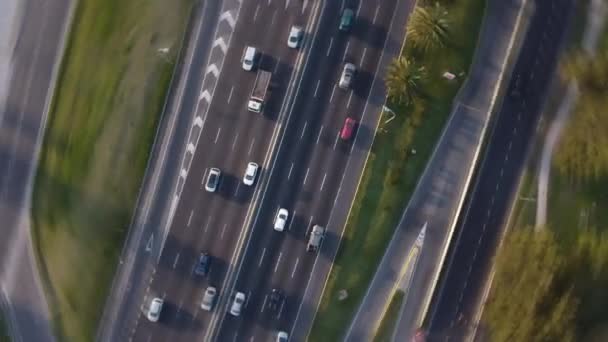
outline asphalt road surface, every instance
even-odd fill
[[[287,36],[292,25],[306,26],[314,4],[304,1],[274,1],[268,2],[246,1],[223,1],[215,30],[215,38],[222,38],[222,43],[213,40],[207,64],[199,65],[200,69],[189,68],[189,75],[198,75],[199,80],[186,82],[182,97],[176,100],[195,104],[191,106],[182,106],[181,110],[195,112],[196,139],[188,141],[186,157],[181,161],[187,171],[184,183],[177,182],[179,200],[166,239],[159,232],[152,240],[145,234],[138,241],[140,250],[150,246],[152,257],[157,249],[162,251],[157,266],[152,258],[145,258],[136,266],[151,269],[136,286],[127,285],[126,301],[131,304],[124,313],[125,320],[119,321],[116,336],[140,341],[195,339],[203,339],[214,314],[200,310],[200,303],[204,289],[211,284],[218,288],[220,297],[235,252],[243,234],[246,221],[266,170],[262,169],[255,187],[247,187],[241,183],[247,162],[254,161],[263,166],[280,122],[280,110],[297,62],[301,60],[304,50],[292,50],[287,47]],[[246,45],[255,46],[262,52],[258,67],[272,72],[271,89],[262,114],[248,112],[246,106],[257,73],[241,69],[241,57]],[[144,314],[150,301],[155,296],[164,297],[165,303],[159,324],[148,322]],[[222,179],[217,194],[204,191],[203,183],[211,166],[222,170]],[[193,272],[198,256],[203,250],[214,257],[208,277],[195,276]],[[206,32],[194,36],[196,46],[210,41],[210,35]],[[217,81],[207,88],[209,75]],[[111,335],[101,334],[101,340],[111,340]],[[204,31],[207,24],[203,22],[199,29]],[[195,55],[204,51],[195,49]],[[172,193],[164,193],[169,199]],[[170,157],[167,162],[177,161]]]
[[[445,278],[437,294],[438,300],[429,321],[428,341],[461,341],[475,328],[470,324],[479,304],[481,293],[492,265],[492,259],[505,224],[506,216],[511,205],[529,146],[534,134],[547,89],[554,72],[558,55],[571,13],[574,1],[568,0],[544,1],[535,1],[535,11],[508,89],[492,135],[489,142],[488,148],[464,216],[458,227],[460,232],[451,255],[452,262],[447,265]]]
[[[16,29],[14,44],[3,39],[7,31],[3,31],[2,57],[4,81],[8,81],[5,93],[0,104],[0,216],[2,220],[0,246],[0,279],[1,289],[9,311],[4,313],[11,324],[10,330],[15,341],[54,341],[51,329],[49,312],[40,281],[30,238],[30,222],[31,192],[51,94],[59,60],[61,55],[71,6],[71,0],[26,0],[11,8],[12,1],[3,2],[0,6],[4,17],[4,23],[14,20],[9,29]],[[2,25],[2,30],[8,29]]]
[[[516,28],[521,7],[517,1],[492,0],[488,2],[474,60],[469,71],[467,79],[455,100],[450,118],[405,211],[371,284],[344,339],[351,341],[367,341],[373,339],[380,322],[388,307],[395,290],[400,289],[406,293],[393,336],[394,341],[409,341],[422,322],[429,299],[432,294],[444,253],[451,239],[451,228],[462,205],[462,199],[468,187],[471,171],[474,167],[484,134],[504,75],[509,73],[508,68],[513,42],[518,32]]]
[[[338,136],[347,116],[360,122],[367,105],[374,80],[381,79],[378,68],[398,1],[327,2],[324,8],[296,101],[270,179],[269,187],[254,223],[252,236],[247,247],[234,290],[245,293],[247,298],[241,317],[225,315],[225,307],[218,308],[221,317],[218,341],[268,341],[276,337],[277,330],[291,333],[317,258],[333,259],[333,251],[321,248],[321,253],[305,251],[312,226],[316,224],[329,228],[324,243],[331,242],[335,250],[344,224],[342,220],[331,226],[327,225],[335,207],[349,208],[352,197],[340,203],[336,203],[347,163],[354,151],[367,153],[368,141],[359,145],[359,140],[342,141]],[[352,89],[340,89],[337,84],[345,61],[354,63],[358,69]],[[338,31],[340,15],[342,6],[353,8],[357,15],[352,31],[348,33]],[[268,312],[268,295],[274,287],[286,294],[277,312]],[[286,208],[290,213],[285,232],[273,231],[273,222],[279,208]],[[380,105],[376,95],[374,119],[371,125],[359,125],[357,135],[373,136]],[[351,176],[357,180],[361,171],[359,167],[359,174]],[[324,283],[324,276],[317,280]]]

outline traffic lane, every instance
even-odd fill
[[[236,196],[240,185],[240,178],[238,177],[233,177],[232,174],[230,178],[236,183],[235,197]],[[223,237],[224,233],[227,229],[226,228],[228,224],[224,223],[222,226],[222,232],[220,236]],[[257,115],[250,113],[243,113],[249,117],[254,117]],[[200,297],[199,291],[194,291],[195,293],[194,297],[195,296],[196,298]],[[196,317],[197,310],[199,305],[193,304],[197,306],[195,306],[195,311],[194,317]],[[266,42],[268,42],[268,39],[273,39],[273,37],[271,36],[264,36],[268,38],[266,38]],[[215,239],[214,243],[214,247],[218,247],[217,241]],[[290,76],[286,74],[285,81],[289,80]],[[271,104],[270,101],[266,109],[268,110]],[[245,161],[241,159],[240,162],[242,164],[246,163]],[[192,300],[189,302],[194,303],[198,302],[196,301],[198,300]],[[228,215],[231,217],[238,217],[238,215]],[[276,17],[275,13],[277,13],[276,10],[273,14],[273,17]],[[236,140],[233,140],[233,145],[231,146],[234,146]],[[287,70],[289,75],[291,72],[291,70]],[[225,248],[221,248],[221,246],[220,245],[221,250],[226,250]],[[275,65],[275,66],[278,65],[278,61],[277,61]],[[250,44],[253,45],[258,46],[260,45],[254,44]],[[244,165],[242,165],[242,169],[244,170]],[[233,232],[236,232],[236,230],[232,229]],[[262,60],[262,65],[263,67],[264,63]],[[280,81],[276,83],[283,83]],[[251,151],[251,149],[249,149],[249,154]],[[276,67],[272,69],[276,70]],[[207,239],[208,242],[211,239]],[[286,17],[284,17],[288,19],[290,18]],[[285,42],[286,40],[286,35],[285,37]],[[256,133],[260,131],[258,129],[258,131]],[[253,145],[249,145],[247,146],[251,146]],[[211,253],[214,255],[216,254]],[[223,276],[220,277],[223,278]],[[255,131],[257,130],[252,130]]]
[[[320,137],[322,133],[323,127],[321,127],[320,130],[319,135],[317,137],[317,142],[319,141],[319,137]],[[332,91],[332,93],[331,97],[333,98],[333,92],[335,91],[335,87],[334,89],[333,87],[334,91]],[[334,141],[334,139],[332,139],[330,140]],[[322,183],[324,182],[322,181],[321,181]],[[336,136],[337,138],[337,133]],[[332,137],[333,138],[333,134]]]
[[[44,341],[53,339],[46,300],[39,283],[36,264],[30,246],[29,221],[23,214],[27,212],[26,208],[36,159],[37,149],[41,142],[41,130],[46,119],[45,108],[57,59],[61,52],[64,30],[67,24],[69,10],[71,2],[61,0],[53,2],[26,1],[15,5],[17,11],[12,14],[16,20],[8,29],[16,32],[14,36],[7,39],[16,39],[14,47],[7,43],[6,57],[11,76],[7,75],[6,93],[0,114],[0,182],[2,191],[0,195],[0,211],[3,223],[0,259],[4,261],[0,267],[2,275],[2,287],[13,310],[15,338]]]
[[[178,207],[178,212],[176,215],[175,225],[179,225],[184,226],[183,222],[180,223],[180,217],[182,221],[185,214],[179,215],[180,208],[183,211],[188,211],[185,207],[191,205],[192,201],[191,198],[196,198],[204,181],[204,174],[208,168],[202,171],[196,167],[200,165],[204,168],[207,161],[200,161],[201,153],[196,153],[194,157],[198,160],[194,163],[185,186],[180,205],[182,208]],[[211,131],[209,135],[204,132],[201,133],[201,139],[198,143],[202,146],[208,146],[212,144],[207,140],[213,139],[213,145],[217,144],[219,140],[221,131],[222,120],[222,115],[215,115],[218,109],[214,104],[222,102],[221,96],[228,96],[228,103],[232,95],[221,91],[223,86],[222,83],[229,77],[220,78],[216,89],[219,92],[216,92],[210,110],[209,108],[210,114],[206,122],[202,129],[205,130]],[[240,65],[240,53],[237,51],[228,51],[225,62],[230,64],[232,55],[233,64]],[[161,264],[168,264],[173,254],[177,255],[178,251],[172,251],[168,249],[166,254],[163,250],[163,254],[167,255],[167,259],[161,256]],[[172,233],[181,237],[182,235],[183,240],[188,240],[186,236],[179,232],[174,229]],[[170,274],[162,275],[161,279],[167,281],[173,277]],[[213,149],[213,151],[216,155],[214,159],[217,159],[217,154],[219,153],[219,149]],[[203,154],[201,155],[213,158],[214,156]],[[213,134],[213,130],[217,127],[217,133]],[[192,183],[193,178],[195,184],[189,186],[188,183]],[[209,213],[203,212],[201,216],[205,216]],[[165,282],[164,287],[170,286]],[[250,86],[252,86],[253,78],[250,82]],[[202,173],[203,175],[203,179],[199,178]],[[246,96],[240,96],[241,99]],[[175,301],[175,298],[170,298],[174,301]],[[241,102],[245,102],[244,98]],[[191,215],[188,219],[192,219]],[[243,93],[247,91],[246,89]],[[181,281],[177,279],[176,281]]]
[[[347,114],[359,121],[369,93],[371,81],[363,82],[358,77],[354,83],[355,90],[346,91],[341,91],[334,101],[330,102],[328,111],[331,115],[326,116],[328,131],[336,134],[327,134],[321,145],[315,150],[311,169],[317,170],[319,182],[315,188],[315,197],[312,201],[314,208],[310,216],[315,221],[306,227],[308,231],[311,224],[320,224],[325,226],[334,205],[340,182],[348,157],[353,146],[352,142],[354,138],[348,142],[340,141],[339,136],[339,131]],[[301,296],[297,292],[303,293],[305,289],[300,285],[307,282],[314,260],[306,257],[308,253],[305,249],[306,240],[298,245],[284,247],[290,254],[286,260],[295,259],[300,277],[289,276],[284,278],[287,283],[288,292],[292,289],[295,291],[296,307]],[[380,51],[373,49],[365,61],[365,49],[360,56],[362,61],[359,65],[362,71],[375,73]],[[384,42],[385,36],[379,31],[369,34],[365,39]],[[361,46],[350,45],[354,47],[351,53],[357,57],[355,51],[362,51]],[[363,97],[356,96],[354,101],[352,94],[356,89]],[[392,15],[392,9],[388,5],[385,9],[387,15]],[[378,14],[383,12],[374,12],[374,16],[378,19]],[[376,75],[367,75],[373,78]],[[286,283],[280,280],[279,283]],[[298,262],[304,260],[302,264]]]
[[[493,137],[493,141],[487,156],[493,156],[490,163],[484,165],[480,175],[480,179],[470,206],[470,211],[462,225],[462,238],[455,250],[454,259],[457,263],[451,266],[446,280],[452,285],[444,290],[437,308],[437,315],[431,323],[431,329],[453,331],[456,335],[465,332],[477,304],[483,283],[492,266],[490,262],[498,243],[508,207],[512,198],[530,140],[537,122],[543,95],[554,68],[560,39],[563,34],[563,27],[557,27],[557,23],[566,23],[569,6],[568,1],[561,4],[536,8],[536,13],[541,13],[546,20],[537,20],[530,30],[531,37],[526,41],[514,73],[521,77],[514,77],[507,92],[508,100],[503,108],[501,118],[502,122],[497,123],[501,129]],[[520,86],[525,98],[513,97],[514,90]],[[513,120],[513,113],[517,113],[517,119]],[[548,52],[544,47],[550,47]]]

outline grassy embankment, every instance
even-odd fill
[[[404,292],[400,290],[395,292],[392,298],[388,308],[381,322],[375,337],[374,338],[374,342],[390,342],[392,336],[395,329],[395,325],[399,316],[399,311],[403,303],[404,297]]]
[[[397,113],[396,118],[385,126],[381,125],[372,147],[345,231],[343,240],[329,278],[309,340],[315,342],[339,340],[346,330],[359,302],[363,296],[396,226],[422,172],[450,112],[453,99],[461,83],[449,83],[440,76],[448,69],[457,74],[468,69],[471,63],[484,11],[485,1],[481,0],[451,2],[447,5],[450,23],[450,34],[449,45],[420,60],[427,70],[429,78],[425,86],[425,92],[429,98],[422,104],[407,108],[389,104]],[[348,290],[348,299],[338,301],[338,292],[342,289]],[[406,44],[404,55],[411,56],[413,52]],[[410,154],[411,149],[417,150],[415,155]]]
[[[10,342],[11,340],[9,335],[8,324],[6,321],[4,316],[0,312],[0,342]]]
[[[33,214],[35,247],[53,317],[54,327],[60,340],[92,341],[117,263],[146,165],[150,148],[193,0],[89,0],[79,2],[48,121],[34,193]],[[169,47],[169,52],[163,55],[157,50]]]

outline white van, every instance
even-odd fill
[[[242,68],[247,71],[252,71],[255,67],[256,62],[257,58],[257,53],[258,55],[256,48],[249,46],[248,45],[245,49],[242,60]]]

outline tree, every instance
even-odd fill
[[[604,52],[593,57],[579,53],[569,56],[560,66],[560,73],[567,80],[576,82],[579,89],[579,97],[573,115],[568,124],[566,132],[563,136],[555,159],[556,165],[560,171],[575,180],[583,181],[598,178],[608,174],[608,137],[606,133],[608,129],[608,116],[605,112],[608,102],[606,95],[608,91],[608,52]]]
[[[493,283],[493,288],[486,304],[485,320],[491,332],[492,341],[573,341],[575,328],[573,320],[576,307],[571,288],[561,290],[555,286],[556,276],[565,268],[565,261],[551,232],[546,229],[536,233],[531,229],[516,229],[507,235],[496,260],[496,271]]]
[[[387,69],[385,80],[388,95],[391,100],[407,105],[412,104],[414,100],[422,94],[422,84],[426,76],[426,71],[424,67],[416,65],[411,59],[402,56],[393,60]]]
[[[448,38],[449,29],[448,13],[445,7],[436,2],[434,5],[416,6],[412,14],[407,28],[406,39],[413,47],[424,53],[428,52],[435,48],[445,46]]]
[[[537,232],[531,228],[516,228],[508,233],[496,258],[495,275],[491,292],[485,307],[484,320],[489,329],[492,341],[605,341],[608,336],[608,255],[608,237],[593,230],[580,230],[576,227],[571,228],[577,232],[574,240],[554,234],[548,228]]]

